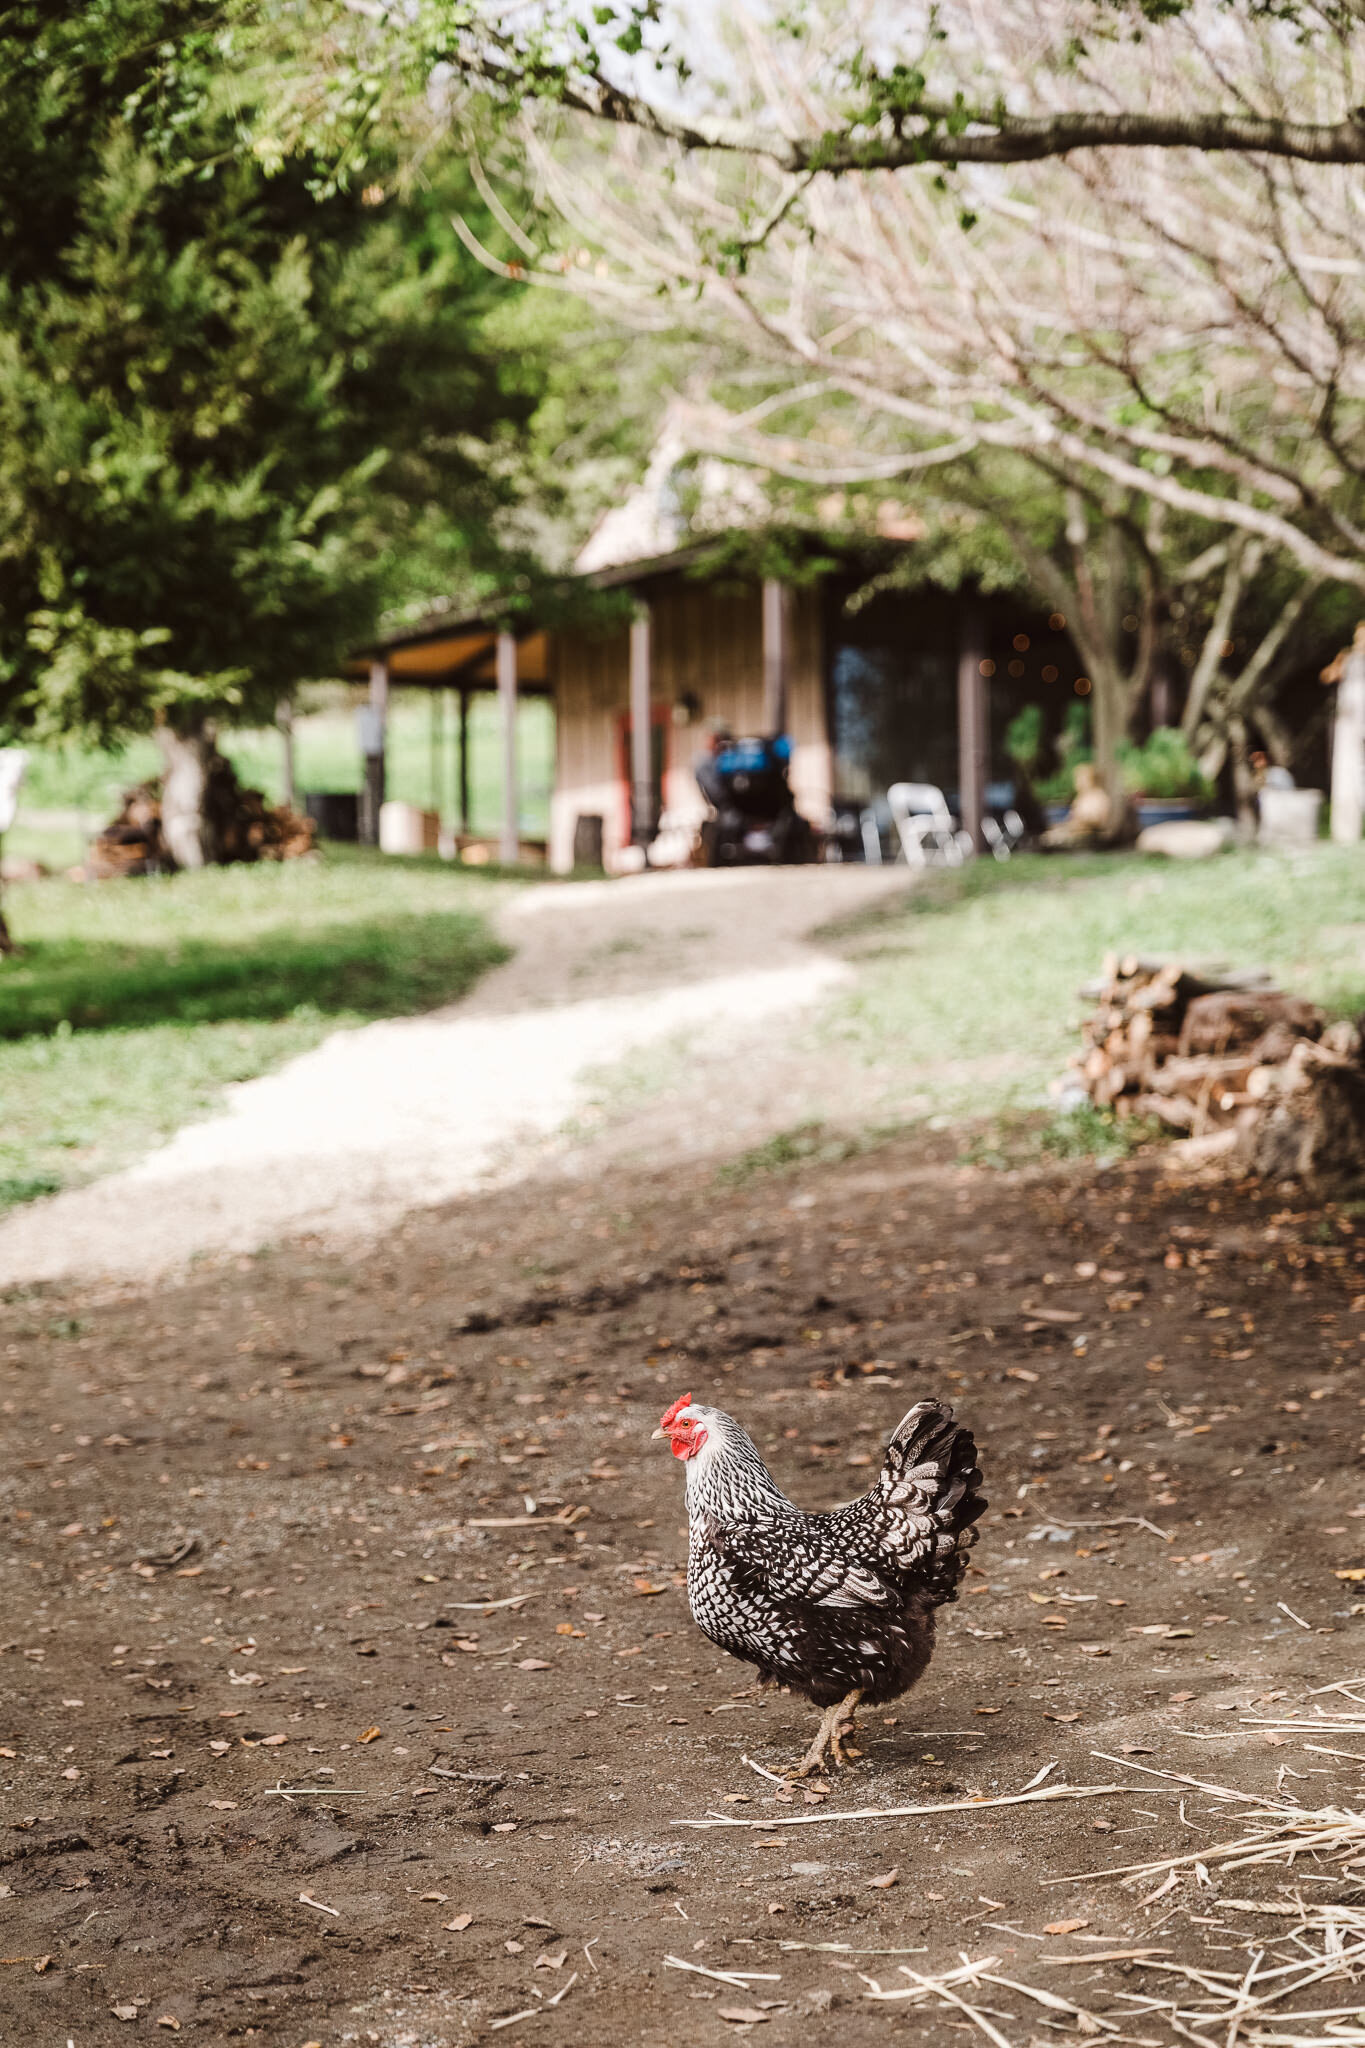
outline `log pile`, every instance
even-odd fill
[[[1331,1022],[1315,1004],[1277,989],[1260,969],[1224,975],[1171,962],[1109,955],[1099,982],[1081,992],[1097,1003],[1082,1027],[1082,1049],[1072,1060],[1089,1100],[1120,1118],[1145,1117],[1179,1136],[1188,1164],[1217,1159],[1268,1177],[1300,1179],[1324,1191],[1341,1192],[1365,1186],[1365,1066],[1360,1029],[1348,1021]]]
[[[314,821],[284,806],[269,806],[261,792],[242,785],[225,755],[212,756],[204,808],[206,852],[212,861],[220,864],[296,858],[313,851],[316,830]],[[162,831],[159,783],[151,781],[125,792],[119,812],[91,844],[85,871],[94,879],[172,872],[176,865]]]

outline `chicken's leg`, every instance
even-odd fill
[[[842,1700],[825,1712],[815,1738],[803,1760],[787,1775],[800,1778],[810,1775],[814,1770],[825,1767],[827,1754],[837,1766],[857,1755],[856,1751],[844,1752],[842,1738],[854,1733],[853,1715],[862,1697],[861,1688],[855,1688]]]

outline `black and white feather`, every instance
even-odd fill
[[[973,1437],[942,1403],[927,1401],[912,1407],[891,1437],[878,1479],[864,1497],[828,1512],[805,1514],[780,1491],[744,1428],[722,1411],[691,1402],[678,1420],[695,1420],[706,1432],[701,1449],[686,1461],[689,1550],[688,1588],[691,1611],[702,1632],[721,1648],[755,1665],[766,1680],[789,1686],[825,1708],[858,1688],[869,1705],[896,1699],[918,1680],[932,1655],[935,1610],[954,1599],[985,1502]]]

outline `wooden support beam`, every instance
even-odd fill
[[[503,630],[497,635],[496,670],[501,732],[502,796],[499,857],[504,865],[515,865],[520,849],[518,801],[517,734],[517,644],[514,634]]]
[[[429,781],[430,791],[429,808],[436,813],[439,819],[442,809],[445,691],[440,689],[432,689],[430,701],[429,755]]]
[[[370,664],[368,718],[362,718],[361,727],[364,738],[364,782],[361,811],[360,836],[362,843],[377,846],[379,842],[379,811],[385,799],[386,769],[386,736],[389,695],[389,671],[386,661],[374,661]]]
[[[459,832],[466,837],[470,832],[470,783],[469,750],[470,725],[469,716],[470,692],[462,687],[459,694],[459,783],[458,800]]]
[[[985,850],[982,822],[984,811],[989,739],[987,684],[981,668],[986,657],[984,621],[978,605],[966,599],[961,616],[958,669],[959,799],[962,821],[978,854]]]
[[[630,628],[629,663],[630,753],[631,773],[631,838],[635,845],[648,845],[654,838],[658,822],[655,815],[652,763],[651,701],[651,621],[649,609],[646,605],[635,615]]]
[[[290,810],[295,809],[297,805],[293,699],[285,695],[277,701],[277,725],[282,737],[282,778],[283,782],[282,801]]]
[[[790,592],[787,586],[777,579],[769,578],[764,581],[762,589],[762,646],[764,689],[763,704],[763,724],[765,733],[774,736],[785,730],[787,718],[791,628]]]

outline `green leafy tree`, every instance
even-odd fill
[[[480,324],[496,284],[456,245],[447,225],[453,192],[467,206],[462,164],[447,158],[438,184],[401,194],[389,164],[373,149],[359,190],[323,181],[306,151],[267,166],[240,144],[260,77],[243,65],[224,10],[183,0],[89,0],[73,8],[15,7],[0,20],[0,733],[104,739],[156,727],[167,763],[168,836],[183,865],[214,857],[200,804],[216,720],[263,721],[301,680],[331,672],[386,608],[420,592],[479,591],[504,563],[496,533],[516,487],[510,437],[536,401],[524,361],[511,375]]]

